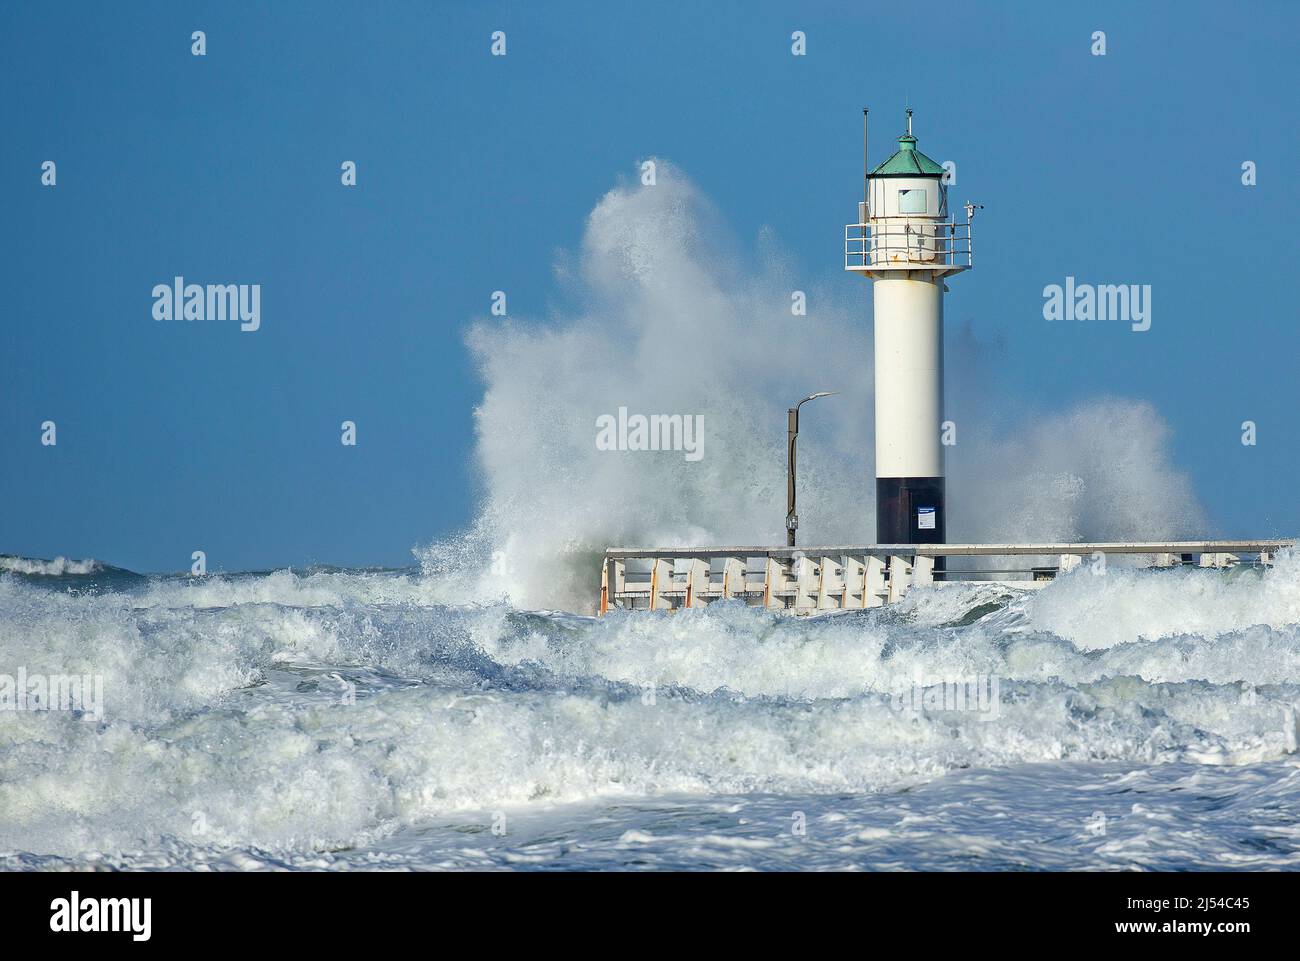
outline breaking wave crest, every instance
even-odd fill
[[[93,574],[103,570],[103,564],[93,559],[73,560],[60,556],[50,560],[28,558],[11,555],[0,555],[0,572],[9,572],[28,575],[57,577],[57,576]]]

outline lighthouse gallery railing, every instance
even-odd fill
[[[971,223],[916,221],[849,224],[845,228],[845,270],[897,267],[902,268],[957,270],[971,268],[972,262]]]

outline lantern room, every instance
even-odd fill
[[[912,111],[908,109],[906,132],[898,138],[896,152],[865,175],[865,199],[859,202],[859,223],[846,226],[845,268],[873,276],[883,271],[923,269],[947,274],[970,267],[970,224],[950,221],[944,167],[919,150],[912,129]]]

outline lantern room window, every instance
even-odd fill
[[[926,214],[928,210],[927,201],[927,191],[922,188],[907,188],[899,190],[899,214]]]

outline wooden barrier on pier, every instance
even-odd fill
[[[1100,574],[1111,555],[1121,556],[1127,565],[1153,567],[1195,566],[1224,569],[1242,565],[1269,566],[1278,551],[1295,546],[1292,540],[1235,541],[905,545],[878,545],[862,547],[644,549],[618,548],[607,550],[602,565],[599,614],[615,609],[662,611],[701,607],[720,600],[740,601],[749,606],[807,614],[820,611],[870,608],[897,601],[912,587],[976,580],[1010,583],[1023,587],[1042,586],[1058,575],[1086,564]],[[997,566],[953,568],[947,558],[1003,558]],[[937,557],[946,561],[936,569]],[[1030,559],[1040,563],[1023,566]]]

